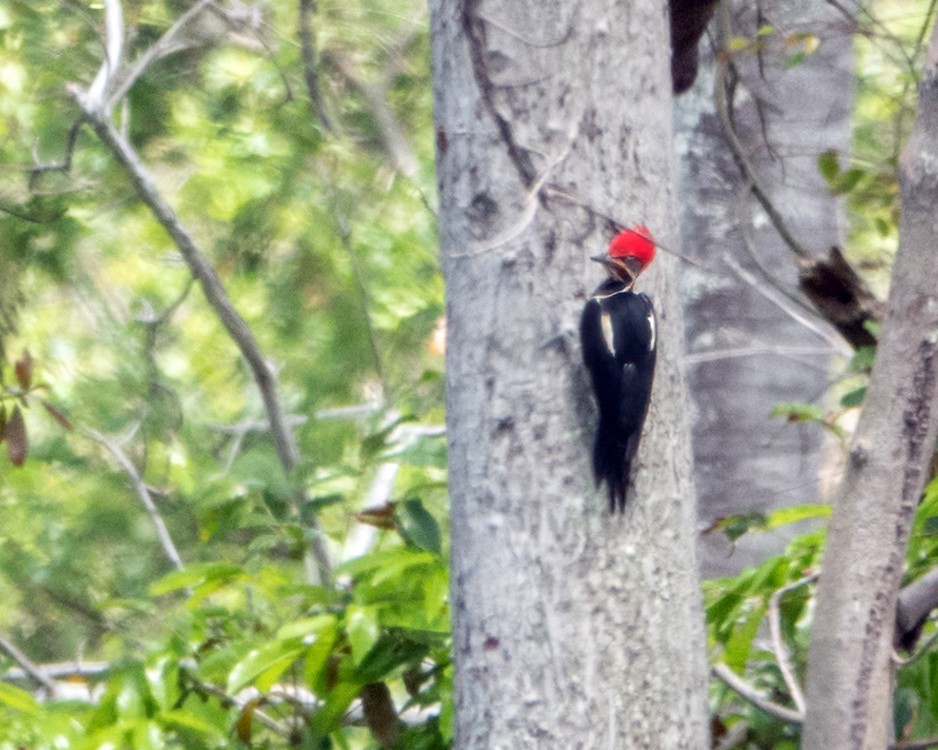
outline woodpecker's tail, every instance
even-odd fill
[[[601,422],[596,434],[593,455],[593,467],[597,486],[605,482],[608,490],[611,513],[624,512],[631,465],[627,444],[621,440],[616,433]]]

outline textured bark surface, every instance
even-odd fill
[[[656,297],[659,319],[659,360],[652,404],[638,462],[637,481],[624,516],[609,516],[606,498],[593,487],[589,454],[595,413],[576,335],[579,311],[603,272],[587,258],[604,250],[612,233],[602,214],[626,223],[645,221],[661,244],[671,247],[678,241],[673,230],[670,82],[666,8],[654,0],[590,0],[575,4],[558,0],[431,1],[442,259],[448,295],[447,394],[452,532],[452,584],[456,669],[456,746],[460,748],[698,748],[707,747],[705,647],[693,542],[694,507],[686,395],[680,367],[683,328],[674,284],[675,262],[664,253],[640,284]]]
[[[751,184],[731,151],[715,99],[711,44],[700,46],[705,59],[696,87],[678,100],[676,121],[680,182],[681,225],[685,251],[705,267],[681,266],[687,325],[688,380],[695,408],[694,447],[701,527],[720,517],[817,500],[821,433],[817,424],[793,425],[768,417],[775,403],[816,401],[826,389],[830,356],[840,345],[832,329],[788,296],[800,298],[794,256],[751,193]],[[729,106],[735,130],[749,165],[795,239],[818,256],[840,242],[840,210],[817,169],[817,155],[828,149],[849,153],[854,73],[850,24],[832,4],[797,0],[763,3],[760,19],[752,2],[736,2],[731,17],[732,33],[752,38],[761,23],[785,31],[765,39],[761,55],[743,54],[734,57],[740,78]],[[720,534],[704,535],[699,546],[704,576],[729,575],[781,549],[788,536],[782,533],[743,536],[734,547]],[[803,31],[820,36],[819,49],[794,68],[783,65],[792,50],[782,44],[785,36]]]
[[[846,471],[834,501],[808,659],[806,720],[802,740],[803,750],[882,750],[891,739],[892,708],[890,683],[891,651],[897,595],[908,537],[938,432],[938,295],[933,274],[938,264],[938,74],[938,31],[935,27],[919,88],[920,99],[917,120],[900,164],[901,202],[900,245],[893,271],[889,301],[865,403],[851,447]]]

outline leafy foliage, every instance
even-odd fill
[[[0,684],[0,746],[49,747],[384,747],[443,748],[450,742],[451,693],[445,533],[445,446],[437,425],[442,422],[442,356],[427,346],[442,311],[442,287],[435,257],[430,92],[423,4],[375,2],[322,6],[315,18],[314,70],[304,68],[295,4],[223,5],[193,15],[168,47],[157,42],[193,3],[159,0],[124,4],[128,71],[147,49],[160,49],[114,114],[160,191],[208,259],[278,375],[281,399],[299,443],[300,461],[287,473],[267,431],[264,403],[238,351],[181,262],[176,245],[135,193],[127,173],[79,119],[66,85],[88,86],[102,62],[100,7],[0,1],[0,213],[0,352],[21,352],[0,373],[0,432],[7,454],[1,467],[0,628],[36,662],[81,662],[51,701],[36,702],[28,673]],[[347,559],[328,580],[316,580],[309,549],[320,538],[333,561]],[[326,130],[308,101],[307,75],[317,76],[334,132]],[[159,520],[183,562],[175,566],[159,542]],[[365,498],[387,509],[388,522],[375,528]],[[407,149],[406,174],[397,166],[393,149]],[[390,142],[382,127],[395,122],[401,142]]]

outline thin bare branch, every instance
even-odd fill
[[[199,679],[192,671],[186,670],[184,674],[186,680],[193,684],[197,689],[221,700],[223,705],[236,707],[241,710],[245,709],[254,698],[246,699],[229,695],[222,688]],[[255,719],[268,729],[283,737],[289,737],[293,734],[290,727],[278,721],[262,710],[255,707],[252,714]]]
[[[776,718],[790,723],[799,724],[803,722],[803,714],[775,703],[766,698],[747,682],[738,676],[726,664],[716,663],[711,668],[712,674],[719,679],[742,698],[757,708]]]
[[[181,570],[185,567],[163,519],[151,496],[148,488],[137,469],[118,443],[94,429],[87,428],[82,431],[85,436],[106,448],[112,455],[122,470],[128,477],[140,501],[150,518],[156,530],[158,538],[166,556],[177,570]]]
[[[61,162],[43,164],[38,157],[38,153],[34,150],[33,156],[35,165],[30,169],[29,187],[32,191],[40,175],[49,172],[61,172],[66,173],[70,171],[74,151],[78,135],[84,122],[84,118],[74,121],[70,128],[67,135],[65,153]]]
[[[4,634],[0,634],[0,651],[2,651],[20,666],[24,673],[31,679],[40,685],[52,699],[56,696],[56,686],[54,682],[41,668],[36,665],[10,640]]]
[[[768,287],[774,290],[775,294],[770,293],[765,284],[761,284],[755,276],[745,269],[728,253],[724,253],[722,259],[734,272],[740,279],[747,283],[757,292],[785,314],[808,330],[829,343],[832,349],[847,353],[842,341],[819,326],[800,311],[805,309],[802,303],[775,285],[768,283]],[[810,310],[805,310],[810,314],[817,314]]]
[[[386,150],[396,170],[407,177],[412,177],[417,171],[420,165],[400,122],[387,102],[387,92],[389,81],[386,76],[373,83],[365,81],[358,72],[350,59],[343,54],[335,54],[329,58],[350,83],[361,92],[370,110],[380,134]]]
[[[299,38],[301,47],[304,75],[312,113],[314,117],[318,119],[323,128],[331,133],[335,133],[335,127],[327,108],[319,85],[314,32],[312,26],[312,17],[316,14],[317,9],[315,0],[300,0],[299,7]]]
[[[813,573],[774,592],[769,601],[768,610],[768,617],[772,644],[775,657],[784,680],[788,688],[793,702],[799,713],[804,714],[805,710],[805,702],[803,693],[793,673],[781,635],[780,614],[780,603],[783,596],[792,591],[815,582],[820,574]]]
[[[233,435],[240,435],[255,432],[268,432],[270,428],[268,420],[247,419],[234,424],[213,424],[209,425],[210,429],[221,433]],[[288,426],[292,428],[301,426],[307,423],[309,419],[306,415],[286,415],[285,420]]]

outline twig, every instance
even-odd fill
[[[787,302],[775,295],[769,293],[763,284],[760,284],[755,276],[743,267],[728,253],[724,253],[722,259],[734,272],[741,280],[747,283],[758,293],[797,323],[827,342],[833,350],[846,354],[842,341],[821,328],[794,307],[803,307],[803,303],[790,295],[784,290],[769,282],[769,286]],[[812,316],[817,314],[812,310],[805,308]]]
[[[265,432],[270,430],[269,420],[259,420],[247,419],[235,424],[212,424],[208,427],[217,432],[232,435],[239,435],[254,432]],[[306,415],[286,415],[285,420],[289,427],[298,427],[307,423],[309,419]]]
[[[133,66],[120,82],[108,99],[108,107],[112,107],[124,98],[139,78],[153,62],[173,52],[175,48],[173,43],[180,31],[200,14],[209,6],[213,4],[213,0],[200,0],[176,20],[163,35],[138,57]]]
[[[32,191],[38,178],[42,174],[49,172],[61,172],[66,173],[70,171],[74,151],[78,135],[84,122],[83,118],[75,121],[69,129],[66,141],[65,153],[61,162],[45,164],[41,163],[35,150],[33,156],[35,164],[30,171],[29,186]]]
[[[758,345],[740,347],[716,349],[706,351],[690,353],[685,355],[685,363],[689,365],[754,356],[773,355],[790,359],[807,364],[804,360],[799,359],[799,356],[814,357],[831,355],[834,350],[829,347],[789,346]],[[821,368],[824,373],[828,371]]]
[[[335,129],[321,93],[318,81],[318,75],[315,50],[315,41],[311,19],[317,9],[315,0],[300,0],[299,7],[299,37],[301,48],[305,80],[313,116],[317,118],[324,129],[335,134]]]
[[[23,672],[42,687],[53,699],[56,695],[56,686],[53,680],[36,665],[11,641],[4,635],[0,633],[0,649],[19,665]]]
[[[794,675],[781,637],[780,614],[780,600],[786,594],[801,587],[811,584],[817,580],[819,573],[813,573],[774,592],[769,601],[768,610],[768,616],[771,639],[774,653],[783,678],[789,690],[792,699],[799,713],[804,714],[806,709],[803,693]]]
[[[82,433],[87,437],[105,447],[112,455],[122,470],[128,477],[138,497],[152,521],[165,554],[175,568],[181,571],[185,567],[163,519],[158,509],[152,499],[145,483],[133,463],[117,443],[94,429],[86,428]]]
[[[749,703],[775,718],[794,724],[802,724],[804,720],[803,713],[789,709],[771,701],[759,693],[754,687],[738,676],[725,664],[717,663],[711,666],[711,673]]]
[[[361,92],[367,103],[379,131],[386,150],[396,170],[407,177],[413,177],[418,170],[419,163],[398,119],[392,111],[386,100],[389,78],[383,77],[376,83],[368,83],[360,77],[349,59],[341,54],[334,54],[330,59],[346,79]],[[394,68],[389,64],[389,68],[392,72]]]
[[[221,688],[198,678],[193,672],[186,670],[184,674],[185,679],[197,689],[222,700],[223,705],[234,706],[241,710],[248,706],[254,699],[247,700],[230,695]],[[251,715],[267,728],[283,737],[290,737],[292,733],[289,727],[279,722],[260,709],[255,707]]]

